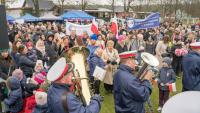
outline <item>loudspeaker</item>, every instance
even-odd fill
[[[8,33],[7,26],[6,13],[5,6],[4,5],[0,5],[0,50],[9,49],[9,42]]]

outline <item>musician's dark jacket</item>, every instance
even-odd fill
[[[145,113],[144,104],[148,99],[151,93],[151,85],[149,81],[147,80],[145,80],[142,82],[134,76],[132,74],[132,70],[130,67],[123,64],[122,63],[119,67],[118,71],[115,73],[114,78],[113,87],[114,85],[114,92],[115,108],[115,112],[118,113]]]
[[[194,51],[189,51],[189,53],[183,57],[182,63],[183,67],[183,82],[182,80],[183,86],[183,91],[189,91],[191,90],[196,91],[200,91],[200,54]]]
[[[50,87],[48,91],[47,104],[48,102],[48,112],[51,113],[66,113],[64,107],[63,108],[63,103],[61,98],[62,96],[65,92],[69,92],[69,89],[67,85],[63,85],[55,83],[53,83]],[[79,98],[74,95],[75,94],[69,93],[66,100],[67,101],[68,109],[69,113],[99,113],[100,111],[100,99],[97,97],[93,97],[90,102],[90,105],[84,107],[82,103],[79,99]]]

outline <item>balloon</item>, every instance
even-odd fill
[[[163,107],[162,112],[163,113],[200,113],[200,91],[186,91],[188,92],[183,92],[176,95],[172,97],[167,101]]]

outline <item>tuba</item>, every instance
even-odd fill
[[[86,69],[87,65],[87,63],[86,59],[89,54],[89,50],[85,47],[80,46],[78,47],[73,47],[68,50],[68,51],[63,53],[62,56],[66,58],[67,62],[75,63],[74,64],[75,66],[74,71],[75,75],[73,79],[72,77],[72,81],[74,82],[75,91],[75,95],[76,94],[78,95],[85,106],[88,105],[89,105],[92,92],[91,93],[90,86]]]
[[[146,52],[142,52],[144,53],[141,53],[141,57],[144,63],[140,70],[139,71],[137,75],[137,77],[141,80],[143,80],[147,71],[150,70],[152,70],[154,73],[153,79],[154,78],[156,77],[156,73],[158,72],[158,69],[156,68],[159,64],[159,62],[157,58],[151,54]]]

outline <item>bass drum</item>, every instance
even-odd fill
[[[85,47],[75,47],[71,48],[67,51],[62,54],[62,56],[66,58],[67,62],[71,62],[75,64],[74,72],[78,72],[78,74],[80,78],[81,92],[81,96],[80,94],[81,99],[85,105],[89,105],[91,96],[90,83],[89,85],[88,75],[86,69],[87,65],[87,61],[86,60],[89,54],[89,50]]]
[[[183,92],[176,95],[172,97],[167,101],[163,107],[162,112],[163,113],[200,113],[200,106],[199,108],[200,102],[200,92],[198,91],[186,91],[188,92]]]

